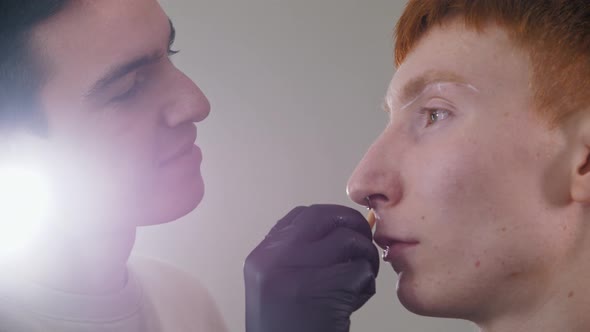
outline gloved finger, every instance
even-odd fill
[[[287,228],[291,225],[293,221],[300,213],[306,209],[308,208],[304,206],[298,206],[294,208],[289,212],[274,225],[269,232],[267,236],[267,237],[271,237],[279,233],[286,228]]]
[[[357,296],[354,306],[354,311],[358,310],[361,307],[376,293],[376,275],[369,271],[370,266],[367,266],[367,261],[360,260],[352,263],[350,267],[356,271],[363,271],[351,282],[358,287],[354,290]]]
[[[370,263],[374,275],[378,274],[380,260],[378,250],[372,241],[357,232],[350,229],[341,227],[336,229],[321,240],[293,248],[290,252],[286,252],[283,265],[287,267],[317,267],[328,266],[363,259]]]
[[[324,297],[329,296],[336,297],[343,303],[349,305],[354,312],[364,305],[376,292],[375,280],[376,276],[373,273],[372,268],[368,261],[364,260],[358,260],[336,265],[323,269],[317,273],[307,292],[309,297]]]
[[[289,212],[275,224],[266,236],[255,248],[248,256],[246,260],[246,264],[252,261],[264,261],[270,263],[276,260],[276,256],[282,256],[282,251],[289,248],[281,249],[278,247],[286,247],[289,241],[283,241],[281,235],[286,236],[294,232],[290,231],[293,227],[292,222],[301,212],[308,207],[303,206],[299,206],[294,208]]]
[[[293,229],[290,237],[296,242],[309,242],[318,240],[324,237],[335,229],[341,227],[349,228],[363,235],[368,239],[372,240],[372,231],[365,218],[361,213],[354,209],[345,206],[337,205],[312,205],[304,210],[292,220]]]
[[[280,267],[285,258],[285,252],[291,251],[291,246],[285,245],[288,243],[282,243],[285,241],[275,240],[272,236],[268,236],[249,253],[244,262],[243,272],[246,279],[259,280],[263,276],[271,272],[270,270]]]
[[[299,206],[294,208],[276,223],[266,236],[250,253],[246,258],[243,268],[244,277],[247,278],[260,279],[256,276],[263,275],[268,268],[275,265],[283,256],[283,251],[287,250],[285,241],[281,241],[280,237],[276,235],[282,232],[289,233],[288,229],[292,226],[292,220],[308,207]]]
[[[294,208],[276,223],[266,236],[249,254],[246,258],[243,268],[243,272],[246,279],[250,278],[257,279],[259,275],[263,275],[265,270],[270,266],[273,266],[283,255],[282,251],[289,249],[287,248],[280,248],[284,244],[277,235],[277,234],[286,229],[292,226],[292,220],[307,207],[299,206]]]

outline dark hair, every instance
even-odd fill
[[[0,5],[0,131],[17,127],[22,127],[43,133],[46,129],[45,121],[38,108],[37,102],[38,92],[43,82],[44,75],[42,61],[30,42],[31,32],[37,25],[55,15],[67,5],[71,0],[1,0]]]

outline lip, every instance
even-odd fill
[[[405,252],[418,245],[418,242],[403,242],[397,241],[385,246],[382,257],[384,261],[392,262],[403,255]]]
[[[408,257],[413,249],[418,245],[418,242],[393,242],[388,246],[384,249],[382,258],[385,261],[390,263],[396,273],[399,273],[405,269],[408,264]]]
[[[404,269],[408,262],[408,257],[413,250],[419,243],[418,241],[410,239],[402,239],[376,234],[376,242],[383,250],[382,257],[384,261],[391,263],[395,271],[398,273]]]
[[[163,167],[174,162],[179,159],[189,154],[195,150],[199,150],[198,146],[195,143],[197,136],[197,132],[196,127],[193,127],[188,138],[178,145],[177,144],[176,149],[170,149],[174,152],[168,154],[163,158],[159,161],[158,166]]]
[[[160,167],[163,167],[174,162],[179,159],[190,153],[194,148],[198,148],[196,145],[192,144],[188,145],[184,145],[175,152],[167,157],[166,159],[162,160],[159,164]]]

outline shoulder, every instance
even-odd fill
[[[128,263],[130,273],[135,277],[142,286],[146,292],[151,292],[164,293],[165,296],[175,295],[180,299],[191,302],[191,304],[214,305],[214,302],[208,290],[194,277],[188,273],[166,262],[153,258],[138,256],[133,256]]]
[[[156,311],[163,326],[173,326],[178,330],[184,324],[191,327],[191,331],[226,332],[225,324],[216,304],[208,290],[195,278],[188,273],[168,263],[153,258],[134,256],[129,260],[130,277],[134,277],[141,286],[146,299]]]

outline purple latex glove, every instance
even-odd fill
[[[244,273],[246,293],[246,332],[349,332],[351,314],[367,302],[375,294],[375,281],[379,267],[379,259],[378,250],[372,242],[372,233],[367,221],[358,211],[347,207],[335,205],[314,205],[310,207],[297,207],[291,211],[273,227],[264,240],[250,253],[245,262]]]

